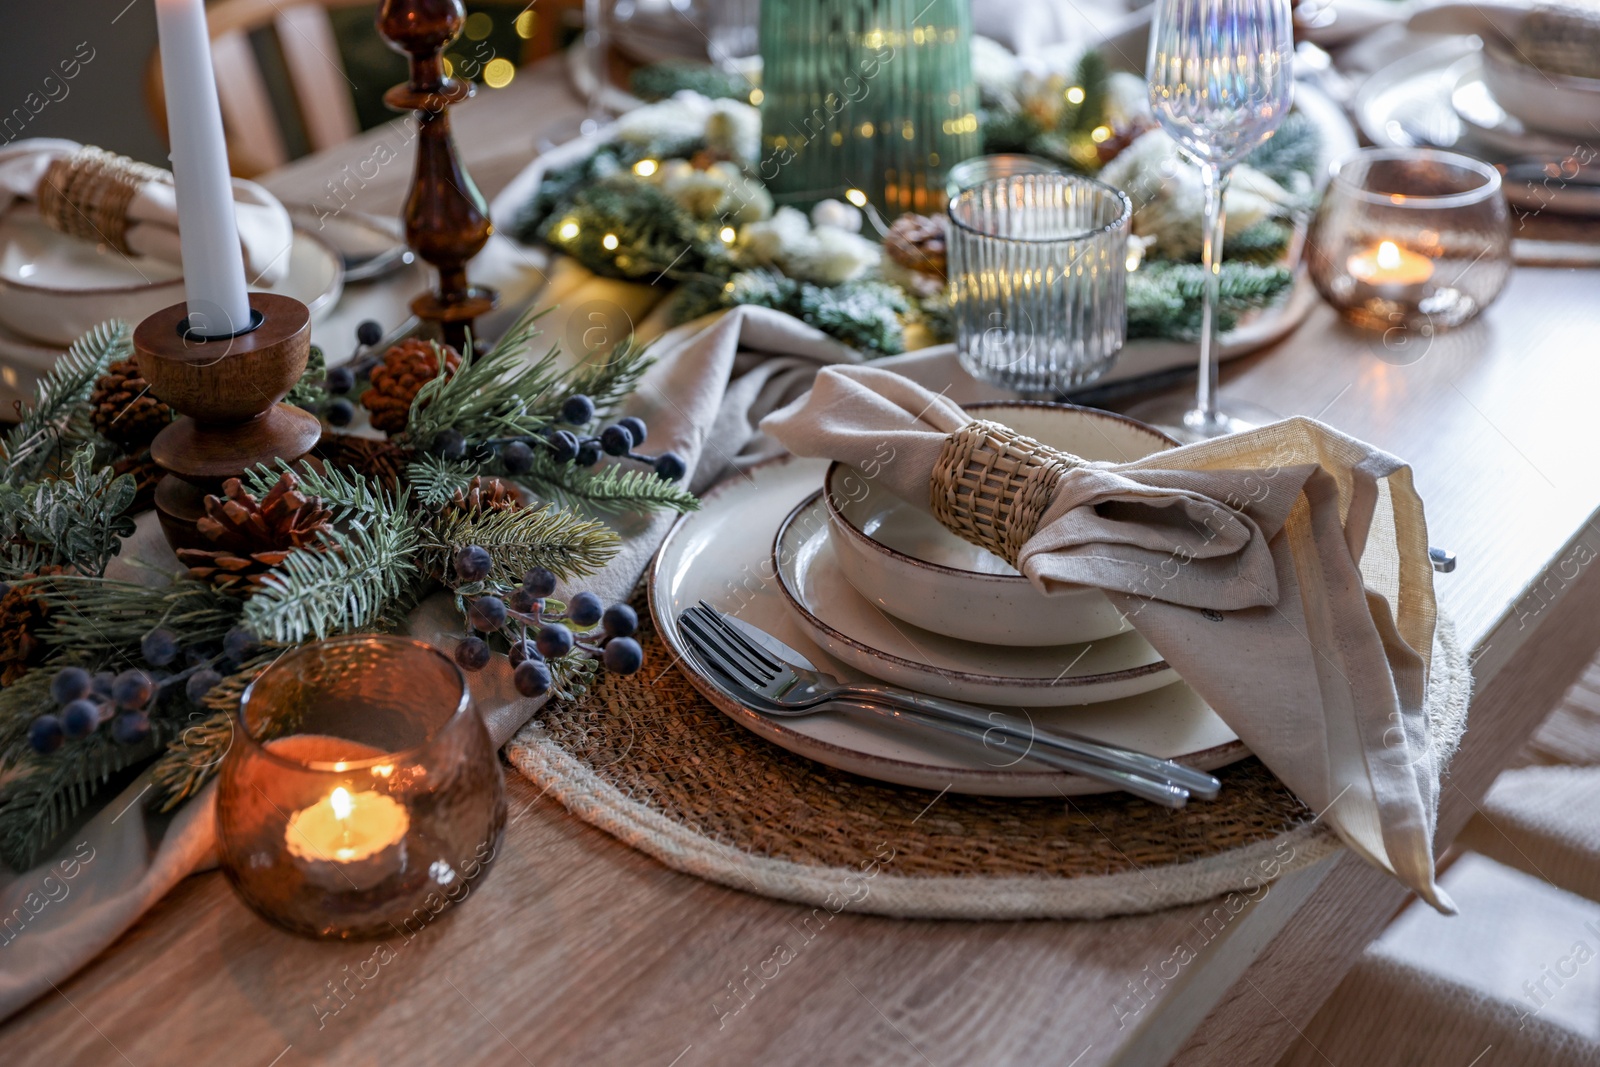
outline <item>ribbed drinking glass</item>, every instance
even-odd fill
[[[960,362],[972,376],[1019,392],[1055,395],[1093,380],[1109,367],[1124,341],[1127,245],[1132,205],[1123,192],[1091,179],[1061,174],[1029,174],[991,180],[960,192],[949,206],[948,271]]]
[[[1188,158],[1200,166],[1204,192],[1202,259],[1205,270],[1198,393],[1193,407],[1166,399],[1135,409],[1134,415],[1162,426],[1181,440],[1199,440],[1239,431],[1273,416],[1234,405],[1228,414],[1217,409],[1218,289],[1224,227],[1223,199],[1231,168],[1273,134],[1292,105],[1292,18],[1289,0],[1155,0],[1147,67],[1148,90],[1155,118]]]

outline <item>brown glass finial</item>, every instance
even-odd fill
[[[461,31],[466,14],[461,0],[384,0],[376,21],[378,31],[395,50],[407,56],[410,66],[410,80],[387,91],[384,102],[395,111],[414,111],[418,124],[416,166],[404,216],[407,242],[414,251],[438,270],[438,290],[417,296],[410,308],[422,320],[438,324],[447,343],[461,349],[474,319],[494,309],[498,297],[493,289],[469,285],[465,265],[482,250],[492,231],[485,200],[459,161],[449,125],[448,107],[469,98],[475,91],[470,81],[459,81],[445,74],[442,51]]]

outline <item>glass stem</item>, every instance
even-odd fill
[[[1202,232],[1203,301],[1197,393],[1197,409],[1202,412],[1207,426],[1214,425],[1218,420],[1218,305],[1220,293],[1220,272],[1225,224],[1224,198],[1231,170],[1204,163],[1201,168],[1204,197]]]

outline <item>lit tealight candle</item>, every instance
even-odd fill
[[[312,862],[321,876],[317,879],[332,888],[369,888],[404,865],[404,838],[411,822],[404,806],[387,795],[370,791],[353,793],[341,785],[320,801],[291,815],[284,835],[290,855]]]
[[[1382,291],[1393,290],[1397,292],[1419,287],[1430,280],[1434,272],[1434,265],[1428,257],[1405,248],[1392,241],[1384,240],[1373,247],[1351,255],[1346,264],[1352,277]]]

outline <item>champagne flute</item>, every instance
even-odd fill
[[[1155,0],[1147,67],[1149,97],[1157,122],[1177,143],[1182,153],[1200,167],[1204,194],[1202,260],[1205,273],[1197,397],[1194,406],[1173,398],[1162,398],[1134,409],[1135,416],[1161,426],[1183,441],[1196,441],[1233,433],[1273,419],[1271,413],[1230,403],[1230,412],[1219,411],[1217,361],[1219,276],[1225,221],[1223,200],[1232,167],[1271,136],[1290,109],[1293,95],[1292,58],[1294,49],[1290,0]]]

